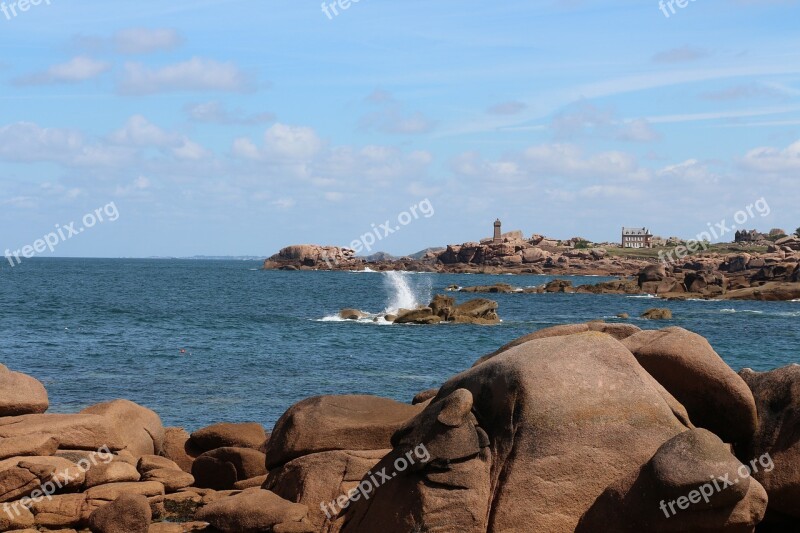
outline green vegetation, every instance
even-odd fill
[[[662,258],[675,251],[676,246],[665,246],[661,247],[640,249],[611,247],[606,248],[607,254],[611,256],[632,259],[659,259],[659,252],[663,252]],[[723,254],[752,253],[766,253],[767,248],[764,246],[753,246],[734,243],[719,243],[708,245],[706,250],[699,248],[697,252],[689,254],[685,257],[700,256],[713,253]]]
[[[574,246],[575,249],[587,249],[591,247],[590,244],[592,244],[588,241],[583,240],[581,241],[577,241]]]
[[[800,227],[798,227],[795,231],[795,236],[800,237]]]

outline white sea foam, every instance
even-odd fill
[[[393,271],[384,272],[385,277],[385,281],[391,292],[390,298],[385,310],[386,313],[395,313],[400,309],[414,309],[420,306],[420,301],[410,285],[407,272]]]
[[[658,297],[652,294],[647,294],[645,295],[636,295],[626,296],[629,298],[642,298],[649,299]]]

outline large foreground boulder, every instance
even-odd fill
[[[263,451],[268,436],[263,426],[258,423],[220,423],[203,428],[192,433],[188,443],[191,448],[201,453],[223,447],[235,447],[250,448]]]
[[[738,448],[738,456],[744,461],[750,461],[755,471],[753,475],[765,488],[769,496],[769,513],[793,518],[796,522],[800,517],[800,437],[800,365],[794,364],[774,371],[759,373],[747,368],[741,371],[740,375],[752,390],[757,408],[759,420],[758,428],[750,442]]]
[[[313,453],[335,450],[376,450],[390,448],[390,436],[407,421],[422,410],[422,405],[414,406],[378,397],[359,395],[321,396],[309,398],[294,405],[278,420],[267,445],[267,468],[272,469],[282,465],[293,459]]]
[[[709,429],[728,443],[746,442],[756,430],[757,422],[756,406],[751,392],[744,381],[726,364],[703,337],[679,327],[671,327],[656,331],[642,331],[623,340],[623,344],[633,353],[639,363],[680,402],[685,406],[694,425]]]
[[[752,532],[764,517],[767,504],[767,494],[759,483],[751,478],[746,466],[737,460],[718,437],[702,428],[681,433],[661,446],[649,462],[612,484],[594,503],[582,519],[575,533],[639,533],[644,531],[658,533],[675,532],[709,533],[726,532]]]
[[[15,416],[19,415],[44,413],[49,407],[48,395],[43,385],[36,379],[27,375],[9,370],[6,366],[0,364],[0,417]]]
[[[121,450],[126,446],[112,421],[106,417],[94,414],[32,414],[15,417],[0,418],[0,438],[25,437],[37,438],[42,435],[55,438],[62,449],[84,450],[95,451],[106,447],[112,451]]]
[[[602,322],[591,322],[582,324],[570,324],[553,326],[539,330],[514,340],[504,345],[495,351],[479,359],[473,366],[477,365],[509,349],[533,340],[570,335],[591,331],[595,331],[608,334],[618,340],[624,339],[641,331],[641,329],[633,325],[627,324],[610,324]]]
[[[137,457],[144,455],[159,454],[163,447],[165,435],[161,420],[158,414],[153,411],[128,400],[114,400],[89,407],[80,412],[84,414],[100,415],[110,420],[125,443],[127,450]]]
[[[534,340],[512,348],[449,380],[426,408],[392,437],[393,451],[372,469],[386,474],[389,480],[375,488],[369,500],[360,499],[350,505],[340,520],[344,532],[380,531],[386,533],[417,531],[457,531],[467,533],[493,531],[521,531],[574,532],[581,517],[609,485],[626,473],[646,464],[662,444],[688,428],[684,413],[676,413],[666,393],[620,342],[606,334],[591,332]]]

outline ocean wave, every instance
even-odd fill
[[[359,324],[389,325],[392,323],[387,321],[386,321],[383,315],[371,315],[357,320],[349,319],[345,319],[338,315],[331,315],[316,319],[311,319],[315,322],[343,322]]]
[[[737,313],[757,315],[761,316],[776,317],[800,317],[800,311],[789,311],[767,312],[759,310],[753,310],[745,309],[741,310],[731,309],[725,308],[727,309],[721,309],[720,313],[732,314]]]
[[[631,295],[626,297],[631,298],[643,298],[648,299],[657,298],[657,296],[652,294],[647,294],[645,295]]]

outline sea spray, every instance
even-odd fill
[[[389,271],[384,273],[385,277],[385,281],[390,291],[390,296],[389,303],[385,309],[385,313],[395,313],[400,309],[415,309],[422,304],[417,295],[410,282],[410,274],[406,272],[394,271]]]

